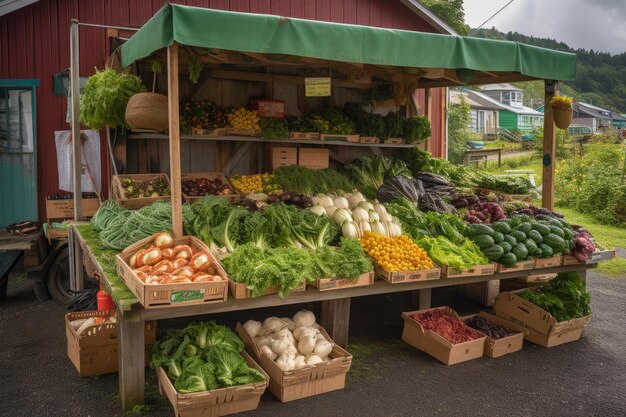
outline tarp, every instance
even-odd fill
[[[121,53],[124,67],[176,42],[188,46],[257,53],[284,54],[337,61],[401,67],[459,69],[469,69],[487,71],[513,72],[540,79],[570,80],[575,77],[577,55],[513,42],[447,35],[323,22],[276,16],[223,11],[172,4],[167,4],[122,46]]]

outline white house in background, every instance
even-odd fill
[[[572,124],[582,125],[591,127],[593,133],[599,133],[612,127],[613,112],[609,110],[597,107],[587,103],[580,102],[576,102],[572,104],[573,111]],[[621,117],[617,112],[616,115]]]
[[[450,89],[450,104],[460,104],[462,96],[470,108],[470,127],[475,131],[481,134],[494,134],[497,132],[499,117],[499,113],[504,107],[480,92],[468,89]]]
[[[499,112],[499,127],[507,129],[511,131],[528,131],[534,128],[543,126],[543,113],[537,111],[523,105],[523,90],[506,83],[504,84],[493,84],[482,86],[481,93],[490,100],[498,104],[503,107]]]

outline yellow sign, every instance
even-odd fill
[[[331,77],[306,77],[305,80],[305,97],[322,97],[331,95]]]

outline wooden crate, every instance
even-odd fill
[[[380,139],[377,137],[365,136],[361,136],[359,142],[361,143],[372,144],[376,144],[380,143]]]
[[[208,137],[225,136],[227,133],[227,128],[205,129],[195,128],[195,127],[191,129],[191,134],[195,136],[203,136]]]
[[[518,261],[514,267],[506,267],[500,264],[497,264],[496,271],[498,273],[516,272],[519,271],[535,269],[535,260],[528,260],[524,261]]]
[[[175,417],[218,417],[257,409],[262,395],[265,391],[269,382],[269,377],[257,363],[244,350],[241,354],[249,366],[256,369],[265,376],[266,380],[260,382],[217,389],[202,392],[186,393],[178,393],[163,368],[159,367],[157,373],[160,393],[168,398],[174,409]]]
[[[219,178],[223,183],[228,185],[232,189],[232,194],[224,195],[215,195],[218,197],[227,199],[229,203],[236,204],[240,202],[241,196],[236,190],[229,180],[224,174],[220,173],[186,173],[181,175],[181,182],[190,179],[197,179],[206,178],[212,180]],[[183,202],[191,204],[205,196],[189,196],[184,193],[182,194]]]
[[[493,264],[478,265],[474,267],[468,271],[459,270],[445,265],[440,265],[441,271],[441,278],[453,278],[470,277],[477,276],[494,275],[496,268],[496,263],[491,263]]]
[[[237,283],[229,279],[229,287],[231,295],[236,299],[247,299],[252,298],[251,291],[247,288],[245,284]],[[262,296],[277,294],[279,292],[278,288],[270,287],[265,290]],[[302,284],[293,290],[292,292],[301,292],[306,290],[306,283],[302,283]]]
[[[283,166],[295,165],[298,163],[298,159],[297,155],[298,153],[298,149],[294,147],[273,147],[272,152],[272,167],[277,168]]]
[[[545,258],[541,258],[535,259],[535,268],[548,268],[560,266],[563,264],[563,256],[553,256],[555,257]]]
[[[205,244],[196,237],[186,236],[174,239],[174,246],[181,245],[188,245],[195,250],[202,250],[208,253],[220,276],[225,279],[217,282],[179,283],[173,284],[146,284],[139,279],[129,265],[129,261],[132,255],[139,250],[151,245],[155,235],[139,241],[128,247],[120,254],[116,255],[116,263],[117,271],[128,287],[137,297],[145,309],[155,308],[185,306],[183,305],[217,303],[226,301],[228,294],[228,278],[226,273]]]
[[[314,169],[324,169],[329,167],[329,149],[319,148],[300,148],[298,151],[298,165],[303,166]]]
[[[73,199],[63,199],[61,200],[46,200],[46,214],[48,222],[61,220],[72,219],[74,218],[74,203]],[[100,200],[97,198],[81,198],[81,213],[83,218],[92,218],[100,207]]]
[[[129,209],[138,209],[149,205],[157,201],[166,200],[170,200],[171,196],[148,197],[132,198],[127,198],[121,183],[123,179],[128,178],[139,181],[145,181],[150,180],[159,176],[163,176],[166,178],[171,191],[171,183],[168,175],[164,173],[160,173],[156,174],[134,174],[112,175],[112,189],[115,201],[120,205]]]
[[[261,130],[259,129],[243,129],[227,128],[227,135],[234,136],[241,136],[260,137],[261,135]]]
[[[48,226],[45,230],[45,235],[49,242],[52,240],[56,239],[60,239],[67,238],[68,236],[68,228],[60,227],[52,227]]]
[[[361,140],[359,135],[352,135],[332,134],[321,134],[320,139],[324,141],[337,141],[352,142],[357,143]]]
[[[261,356],[255,343],[240,323],[237,323],[237,331],[251,355],[261,366],[270,378],[269,390],[282,402],[287,402],[345,388],[346,375],[350,368],[353,357],[345,350],[334,343],[326,331],[321,327],[316,325],[325,338],[334,345],[329,360],[317,365],[309,365],[301,369],[285,372],[280,369],[273,360],[266,356]]]
[[[386,144],[404,144],[405,142],[403,138],[388,138],[383,142]]]
[[[316,132],[290,132],[290,139],[293,140],[320,140],[320,133]]]
[[[390,283],[394,284],[421,281],[436,280],[440,278],[441,270],[438,268],[421,270],[411,271],[388,271],[377,264],[375,264],[375,275],[382,278]]]
[[[318,291],[323,291],[338,290],[346,288],[350,288],[373,285],[374,281],[374,272],[370,272],[361,275],[355,280],[349,280],[342,278],[331,278],[321,279],[319,278],[309,284],[313,287]]]
[[[434,357],[445,364],[451,365],[482,357],[484,352],[486,336],[463,343],[453,344],[438,334],[430,330],[426,330],[419,322],[411,317],[412,315],[425,312],[431,310],[441,310],[446,314],[460,321],[458,313],[446,306],[433,309],[429,309],[402,313],[402,317],[404,321],[404,326],[402,336],[402,340],[414,347]]]

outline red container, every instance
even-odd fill
[[[112,299],[103,289],[103,287],[101,283],[100,285],[100,289],[97,294],[97,307],[99,311],[104,310],[115,310],[115,306]]]

